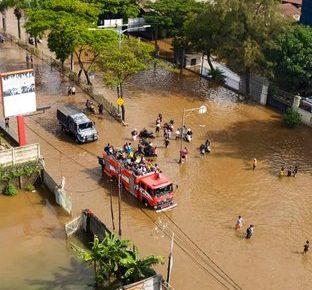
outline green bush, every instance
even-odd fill
[[[0,182],[9,182],[17,178],[22,177],[30,177],[32,174],[40,172],[42,168],[41,164],[37,163],[30,162],[30,163],[6,167],[5,168],[1,167],[0,168]]]
[[[291,108],[288,108],[284,114],[283,116],[283,120],[286,126],[290,128],[294,128],[295,127],[301,123],[301,117],[299,113]]]
[[[31,192],[35,190],[35,188],[33,184],[30,183],[25,186],[25,190]]]
[[[13,184],[9,183],[6,187],[4,191],[4,195],[11,196],[13,196],[17,194],[17,190],[15,186]]]
[[[220,83],[224,84],[225,82],[225,76],[223,71],[218,68],[217,68],[213,70],[211,70],[208,72],[208,76],[213,80],[219,83]]]

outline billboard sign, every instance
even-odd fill
[[[0,74],[0,81],[2,97],[3,109],[5,118],[10,117],[27,114],[37,111],[36,110],[35,80],[34,73],[32,69],[30,70],[18,71],[14,72],[4,73]]]

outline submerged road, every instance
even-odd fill
[[[213,88],[205,81],[191,75],[181,76],[161,70],[145,72],[132,79],[125,91],[128,127],[123,127],[107,115],[103,117],[92,116],[100,133],[100,141],[79,146],[61,132],[55,117],[57,107],[67,103],[74,103],[82,109],[87,97],[78,89],[75,97],[67,97],[68,80],[39,60],[35,60],[38,105],[51,105],[51,109],[44,114],[26,118],[28,142],[40,142],[49,172],[58,180],[65,175],[67,191],[72,194],[75,216],[85,208],[91,209],[110,226],[109,198],[110,186],[108,180],[102,180],[96,157],[107,143],[121,145],[129,141],[131,129],[153,128],[157,114],[161,112],[165,120],[174,119],[179,126],[183,108],[193,108],[205,104],[208,108],[208,115],[189,115],[186,120],[187,126],[193,128],[194,136],[193,144],[187,144],[190,154],[186,164],[178,166],[179,141],[172,140],[168,149],[163,148],[163,140],[160,136],[152,142],[158,146],[160,168],[180,187],[175,196],[178,207],[169,212],[157,214],[150,210],[142,209],[140,204],[127,194],[123,194],[122,211],[123,236],[134,241],[143,255],[154,253],[167,257],[170,243],[169,237],[174,230],[176,238],[172,283],[175,289],[310,289],[312,264],[309,255],[303,257],[300,252],[312,229],[310,221],[312,209],[310,201],[312,181],[311,177],[312,155],[311,129],[302,126],[295,130],[289,130],[281,126],[280,115],[265,107],[239,102],[237,96],[224,88]],[[63,236],[51,234],[45,246],[46,262],[71,266]],[[36,278],[38,274],[35,269],[28,271],[17,263],[20,255],[16,254],[15,263],[8,262],[5,267],[4,287],[8,288],[14,276],[15,289],[22,289],[26,285],[25,276]],[[2,71],[24,67],[25,52],[9,43],[0,48],[0,66]],[[277,178],[279,170],[282,165],[299,165],[299,175],[295,178]],[[212,154],[199,158],[198,147],[208,136],[212,141]],[[51,232],[60,231],[66,219],[60,212],[54,210],[49,214],[58,221],[53,223]],[[23,223],[21,211],[15,211],[12,199],[9,205],[13,211],[8,211],[18,225]],[[244,231],[249,224],[255,224],[255,233],[251,240],[244,240]],[[244,230],[240,232],[233,231],[238,214],[244,217]],[[29,244],[20,243],[24,258],[36,244],[30,240]],[[61,280],[72,290],[75,278],[69,275]],[[0,218],[0,234],[8,230],[5,220]],[[0,254],[8,261],[3,240],[0,244]],[[257,171],[252,171],[252,158],[258,158]],[[36,205],[39,213],[45,212],[46,204]],[[46,270],[42,274],[49,281],[55,280]],[[49,218],[38,220],[38,224],[42,220],[42,228],[46,228]],[[7,199],[0,197],[0,207],[6,207]],[[24,233],[24,239],[31,238],[32,231]],[[166,274],[166,264],[158,268],[162,273]],[[62,241],[56,246],[51,244],[56,238]],[[65,254],[55,258],[55,250]],[[40,253],[34,252],[30,257],[37,258]],[[19,202],[20,209],[28,205]],[[63,271],[55,265],[55,271]],[[2,264],[0,272],[4,271]]]

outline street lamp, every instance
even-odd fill
[[[183,109],[182,120],[182,125],[180,131],[180,140],[181,138],[180,145],[180,154],[179,163],[182,163],[182,158],[181,153],[183,146],[183,129],[185,125],[185,119],[188,115],[185,113],[191,113],[197,111],[198,114],[203,114],[207,113],[207,107],[204,105],[200,106],[202,107],[197,108],[187,109]]]

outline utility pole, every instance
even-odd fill
[[[181,129],[180,140],[181,138],[180,143],[180,151],[179,155],[180,153],[179,163],[183,164],[182,163],[182,159],[181,154],[183,147],[183,131],[185,123],[185,114],[186,110],[184,109],[183,108],[182,121]]]
[[[113,180],[110,180],[110,208],[111,212],[112,224],[113,230],[115,230],[114,215],[113,208]]]
[[[168,264],[167,273],[167,277],[166,281],[169,286],[170,283],[171,275],[173,263],[173,253],[174,237],[174,233],[173,231],[171,241],[170,252],[168,258]]]
[[[119,232],[119,237],[123,236],[122,235],[121,222],[121,167],[119,168],[118,181],[118,208],[119,224],[119,229],[118,234]]]

